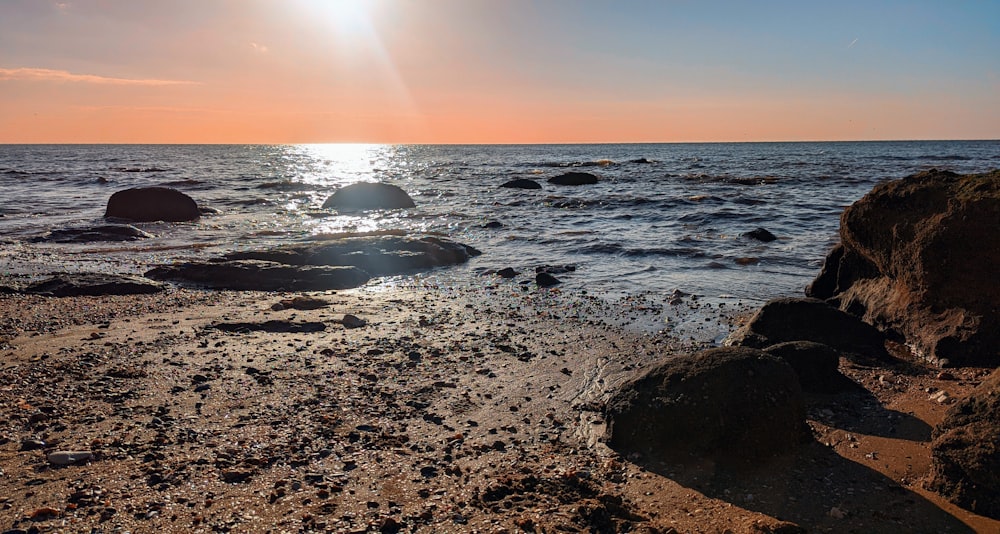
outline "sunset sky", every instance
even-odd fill
[[[312,143],[335,142],[442,143],[631,142],[910,139],[1000,139],[1000,1],[797,1],[607,0],[0,0],[0,143]]]

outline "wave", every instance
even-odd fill
[[[319,186],[301,182],[296,182],[288,180],[282,180],[284,181],[270,182],[265,182],[256,186],[256,189],[273,189],[283,191],[308,191],[317,190]]]
[[[166,172],[170,169],[161,168],[157,167],[113,167],[109,169],[110,171],[128,173],[147,173]]]

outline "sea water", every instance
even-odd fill
[[[511,266],[528,277],[539,265],[573,265],[576,271],[561,276],[563,289],[614,298],[640,294],[666,295],[674,291],[757,303],[776,296],[797,294],[815,276],[827,251],[838,241],[839,215],[878,183],[936,167],[961,173],[982,172],[1000,167],[1000,142],[994,141],[666,144],[497,145],[0,145],[0,272],[9,279],[35,279],[52,272],[85,271],[140,274],[153,265],[214,257],[226,252],[306,242],[321,234],[399,229],[415,233],[437,232],[484,252],[466,265],[422,273],[421,279],[448,286],[484,284],[483,273]],[[156,237],[135,242],[68,244],[35,242],[52,230],[102,224],[107,200],[115,191],[138,186],[170,186],[190,195],[201,205],[219,210],[192,223],[135,223]],[[320,206],[339,187],[360,181],[386,182],[400,186],[413,197],[416,208],[344,215]],[[601,179],[596,185],[558,186],[546,183],[547,178],[569,171],[589,171]],[[541,182],[541,190],[506,189],[499,185],[520,177]],[[767,244],[742,235],[759,227],[779,238]],[[400,283],[398,278],[373,280],[372,285]]]

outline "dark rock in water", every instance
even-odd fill
[[[219,323],[211,325],[210,328],[227,332],[242,333],[257,332],[280,333],[300,333],[317,332],[325,330],[326,326],[323,322],[299,322],[279,320],[271,320],[263,322],[247,322]]]
[[[509,279],[516,277],[520,273],[512,268],[508,267],[500,270],[496,272],[496,275],[502,278]]]
[[[220,214],[223,212],[216,208],[205,206],[200,206],[199,211],[201,215],[211,215]]]
[[[349,185],[340,188],[323,203],[322,208],[334,208],[342,210],[365,210],[410,208],[415,206],[414,200],[403,190],[391,184],[362,182]]]
[[[349,266],[318,266],[288,265],[266,261],[226,261],[224,262],[194,262],[158,267],[146,272],[145,276],[157,280],[165,280],[190,283],[195,285],[216,289],[269,291],[309,291],[347,289],[362,286],[371,278],[365,271]]]
[[[817,299],[801,298],[781,298],[769,301],[751,318],[749,322],[726,340],[727,345],[763,348],[780,343],[792,341],[811,341],[824,344],[842,351],[885,360],[890,358],[885,349],[883,335],[875,328],[848,314]]]
[[[515,179],[504,183],[499,187],[506,188],[531,189],[540,189],[543,187],[539,183],[533,180],[527,179]]]
[[[934,428],[932,446],[932,476],[928,488],[940,494],[956,505],[981,515],[1000,520],[1000,432],[1000,370],[996,370],[965,398],[950,408],[941,424]]]
[[[535,273],[543,273],[555,275],[556,274],[563,274],[576,271],[576,265],[551,266],[553,265],[544,265],[535,267]]]
[[[117,224],[108,224],[85,228],[75,228],[54,230],[45,235],[31,240],[35,242],[80,243],[107,241],[130,241],[154,237],[153,235],[131,225]]]
[[[481,253],[474,248],[442,238],[430,236],[416,237],[393,235],[376,235],[372,236],[348,237],[315,244],[283,246],[268,250],[233,253],[224,257],[228,260],[262,260],[294,265],[332,265],[353,266],[363,270],[373,276],[384,276],[417,272],[436,267],[460,264]]]
[[[199,219],[200,213],[197,205],[191,197],[175,189],[164,187],[144,187],[127,189],[114,193],[109,199],[106,210],[105,217],[112,217],[134,221],[147,222],[156,221],[179,222]]]
[[[623,454],[634,453],[645,455],[647,459],[680,462],[695,457],[707,457],[726,462],[745,463],[787,452],[808,440],[810,433],[805,421],[804,401],[798,379],[792,368],[781,359],[756,349],[730,347],[711,349],[696,353],[667,358],[615,391],[606,405],[609,445]]]
[[[763,228],[757,228],[753,230],[742,234],[742,236],[759,241],[764,242],[771,242],[776,240],[777,238],[774,234],[767,230]]]
[[[96,273],[63,273],[30,285],[23,289],[22,293],[45,295],[57,297],[82,296],[149,294],[160,292],[166,288],[162,285],[144,278],[131,276]]]
[[[644,157],[640,158],[634,159],[628,161],[629,163],[636,164],[649,164],[654,163],[653,161],[648,159]]]
[[[970,176],[933,170],[879,185],[842,213],[840,233],[842,245],[832,250],[819,277],[807,288],[807,295],[828,299],[880,329],[900,334],[917,352],[932,361],[963,365],[1000,365],[1000,310],[1000,285],[996,281],[996,269],[1000,262],[1000,232],[995,231],[1000,211],[1000,170]]]
[[[599,179],[596,175],[585,172],[573,171],[549,178],[547,182],[557,185],[589,185],[598,183]]]
[[[850,389],[858,386],[854,382],[839,372],[839,352],[826,345],[809,341],[792,341],[769,346],[764,351],[780,358],[790,365],[797,374],[804,392],[833,393]]]
[[[503,223],[502,223],[498,221],[491,221],[481,226],[483,227],[481,228],[488,229],[499,229],[504,227]]]
[[[561,282],[559,279],[545,272],[540,272],[542,273],[537,273],[535,278],[536,284],[540,287],[551,287],[560,284]]]

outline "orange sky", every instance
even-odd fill
[[[635,142],[896,139],[1000,139],[1000,54],[997,7],[976,5],[953,9],[911,1],[904,12],[869,2],[826,8],[779,2],[758,4],[748,12],[742,3],[550,1],[256,0],[179,0],[172,2],[108,0],[65,1],[5,0],[0,9],[0,143],[294,143],[341,142],[438,143]]]

